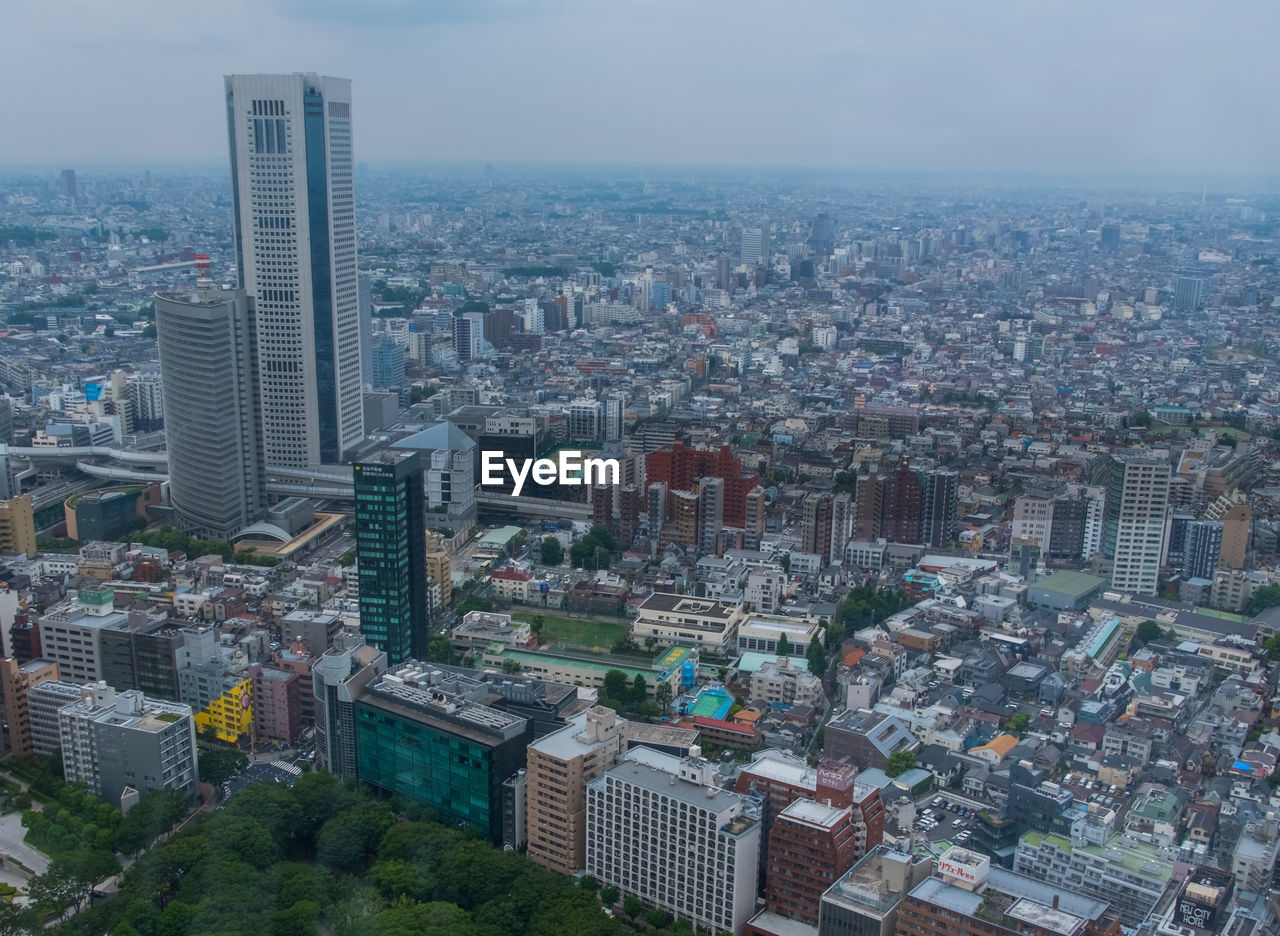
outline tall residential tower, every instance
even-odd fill
[[[297,72],[291,75],[233,75],[225,78],[236,250],[240,284],[254,301],[258,343],[257,351],[265,461],[268,466],[294,467],[338,463],[362,438],[361,358],[356,247],[350,81]]]

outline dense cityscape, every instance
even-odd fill
[[[1255,180],[465,163],[398,165],[362,161],[352,80],[300,73],[225,78],[229,170],[0,168],[0,680],[5,758],[0,761],[0,932],[166,936],[185,933],[722,934],[737,936],[1258,936],[1280,932],[1280,420],[1277,189]],[[529,465],[578,458],[556,478]],[[618,469],[593,480],[583,458]]]

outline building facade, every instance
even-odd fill
[[[225,77],[236,254],[241,286],[254,301],[264,454],[267,465],[290,467],[338,463],[363,437],[363,428],[350,81],[297,72],[289,75],[234,75]]]

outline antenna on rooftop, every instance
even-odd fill
[[[209,275],[210,269],[210,256],[207,254],[196,254],[194,258],[194,265],[197,272],[197,291],[203,297],[212,290],[212,281]]]

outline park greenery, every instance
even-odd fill
[[[558,538],[553,536],[546,536],[540,544],[540,559],[543,564],[551,566],[558,566],[564,559],[564,549]]]
[[[893,752],[889,757],[885,771],[889,777],[896,777],[916,767],[916,756],[914,751],[908,748],[904,748]]]
[[[149,547],[164,549],[169,552],[182,551],[190,558],[205,555],[219,555],[224,561],[243,565],[276,566],[280,560],[275,557],[257,554],[253,549],[235,550],[230,543],[220,540],[195,538],[184,532],[171,528],[166,528],[159,531],[139,532],[130,535],[130,541]]]
[[[863,585],[851,589],[841,604],[839,611],[839,619],[847,631],[872,626],[884,620],[901,609],[904,603],[903,592],[892,589],[877,589],[872,586]]]
[[[602,913],[601,900],[616,902],[621,894],[589,878],[578,884],[515,853],[499,851],[473,833],[436,824],[430,811],[409,802],[383,801],[324,772],[302,774],[294,786],[261,783],[247,787],[211,814],[201,814],[170,838],[141,856],[122,876],[119,898],[69,917],[54,931],[69,936],[177,936],[181,934],[271,933],[280,936],[397,936],[427,932],[444,936],[503,936],[512,932],[540,936],[616,936],[624,931],[620,920]],[[674,936],[692,933],[689,925],[652,913],[637,903],[623,906],[624,913]]]

